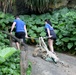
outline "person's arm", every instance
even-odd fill
[[[16,23],[17,22],[13,22],[11,29],[11,33],[15,27]]]
[[[25,37],[28,37],[27,32],[26,25],[24,25],[25,35],[26,33]]]
[[[49,37],[51,37],[49,28],[47,28],[47,32]]]

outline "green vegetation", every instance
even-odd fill
[[[37,36],[37,38],[41,36],[45,36],[44,24],[44,20],[46,19],[50,19],[50,21],[51,21],[57,35],[57,39],[55,45],[55,49],[58,51],[63,52],[61,51],[69,52],[75,54],[76,54],[76,47],[75,49],[76,42],[76,38],[75,40],[76,36],[76,24],[75,26],[76,22],[76,14],[75,16],[76,11],[72,9],[63,8],[63,9],[56,11],[55,10],[52,14],[48,13],[36,16],[37,15],[33,15],[29,16],[28,15],[20,16],[26,23],[27,24],[28,34],[29,36],[34,38],[35,37],[36,38]]]
[[[1,50],[0,51],[0,57],[1,61],[0,59],[0,63],[1,65],[4,61],[5,63],[5,60],[18,50],[14,49],[16,48],[10,47],[6,47],[8,48],[5,48]],[[3,61],[3,62],[2,63],[2,61]]]
[[[6,48],[2,50],[3,53],[5,51],[6,53],[4,53],[4,55],[1,55],[2,53],[0,53],[0,55],[2,58],[6,59],[3,63],[0,64],[0,75],[20,75],[20,51],[17,50],[16,52],[14,52],[15,50],[12,49],[11,46],[10,49],[9,48],[6,49]],[[2,59],[0,59],[0,62]],[[9,53],[11,53],[9,54]],[[11,50],[12,50],[12,51]],[[7,52],[6,51],[7,51]],[[12,51],[13,51],[13,52]],[[14,52],[14,53],[13,53]]]
[[[4,46],[0,47],[0,49],[1,49],[3,50],[0,50],[0,75],[8,75],[6,74],[11,75],[20,75],[21,74],[20,71],[20,51],[15,49],[15,48],[10,47],[6,47],[6,48]],[[26,72],[27,75],[31,75],[32,67],[32,65],[30,61],[28,61],[28,66]],[[3,48],[3,47],[4,47],[5,48]]]
[[[76,10],[64,8],[59,10],[52,12],[54,13],[49,14],[51,13],[48,13],[40,15],[33,15],[35,14],[29,15],[20,15],[20,18],[26,22],[28,33],[28,34],[31,38],[32,36],[32,40],[30,40],[34,43],[37,43],[38,40],[34,40],[33,38],[39,38],[37,37],[43,36],[47,36],[45,35],[44,24],[44,20],[46,19],[50,19],[50,21],[51,21],[57,35],[57,39],[55,44],[55,48],[56,50],[61,52],[62,51],[70,52],[74,54],[76,54],[76,47],[75,49],[76,41],[76,24],[75,26],[76,22],[76,16],[75,14]],[[0,13],[0,24],[1,30],[3,30],[8,31],[8,30],[10,27],[14,19],[15,18],[11,15],[9,14]],[[9,40],[7,39],[7,35],[5,35],[0,32],[1,33],[0,38],[1,36],[0,40],[2,40],[2,42],[0,42],[0,44],[5,44],[3,43],[7,44],[8,43],[9,45],[9,41],[7,42],[6,43],[5,39]],[[29,40],[26,42],[30,42]],[[5,28],[6,26],[6,30]]]
[[[53,13],[48,13],[40,15],[33,15],[35,14],[29,15],[20,15],[20,18],[26,22],[28,33],[29,37],[30,37],[32,38],[28,40],[29,39],[26,39],[28,44],[29,43],[33,42],[31,43],[35,44],[38,43],[38,40],[33,38],[39,38],[41,35],[42,37],[46,36],[44,28],[44,20],[46,19],[50,19],[50,21],[51,21],[57,35],[57,41],[56,39],[55,44],[54,46],[57,51],[62,52],[68,52],[74,55],[76,55],[76,46],[75,48],[76,44],[76,10],[64,8],[59,10],[58,10],[51,12]],[[0,61],[2,64],[1,63],[0,70],[0,75],[8,75],[6,74],[11,75],[9,74],[16,75],[20,75],[20,52],[17,52],[13,54],[13,55],[6,59],[6,62],[0,55]],[[10,14],[6,14],[2,12],[0,12],[0,27],[2,31],[6,31],[9,32],[9,30],[14,19],[14,16]],[[5,34],[0,31],[0,50],[2,50],[7,47],[9,47],[10,42],[9,41],[9,36]],[[31,67],[30,62],[28,63],[29,65],[27,69],[27,75],[31,73]],[[3,61],[5,63],[2,63]],[[31,40],[31,42],[29,41]]]
[[[7,47],[5,48],[0,51],[0,75],[20,75],[21,74],[20,71],[20,51],[15,49],[16,48],[11,47]],[[28,62],[28,66],[26,71],[26,75],[31,75],[32,68],[32,64],[29,60]]]
[[[14,17],[15,16],[11,15],[12,14],[16,15],[17,14],[33,14],[29,15],[20,15],[20,18],[25,21],[25,22],[27,26],[28,36],[32,38],[30,39],[26,39],[26,42],[29,44],[37,44],[39,42],[38,39],[34,39],[37,38],[41,37],[40,36],[44,37],[46,36],[44,26],[44,21],[45,19],[49,19],[51,21],[54,28],[57,36],[57,41],[56,39],[54,47],[55,49],[56,50],[60,52],[64,52],[68,53],[69,52],[71,54],[76,55],[76,10],[73,10],[76,9],[76,2],[75,0],[71,1],[73,0],[63,0],[65,1],[61,0],[0,0],[0,30],[1,28],[0,32],[0,75],[20,75],[20,51],[12,51],[11,46],[8,50],[9,45],[10,47],[10,43],[9,39],[10,37],[2,32],[1,31],[5,31],[9,33],[10,29],[11,26],[14,19]],[[30,75],[32,70],[32,65],[30,61],[28,63],[28,67],[26,71],[26,75]],[[65,7],[63,6],[71,7],[75,8],[74,9],[70,9],[66,8],[60,9],[60,7]],[[31,13],[40,14],[42,15],[34,15],[34,14]],[[54,10],[58,8],[59,8],[59,10]],[[47,13],[45,12],[48,12],[49,10],[49,13]],[[46,14],[42,14],[40,13],[44,13]],[[14,33],[15,29],[13,32]],[[9,13],[10,13],[11,13],[10,15]]]
[[[32,64],[29,60],[28,62],[28,68],[26,70],[26,75],[31,75],[32,69]]]

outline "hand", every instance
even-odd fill
[[[49,38],[53,37],[51,36],[53,35],[49,35]]]
[[[12,32],[9,33],[12,34]]]
[[[27,38],[28,38],[28,35],[24,36]]]

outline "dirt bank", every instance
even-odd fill
[[[35,48],[36,47],[28,46],[28,58],[32,63],[32,74],[30,75],[76,75],[76,58],[71,56],[69,56],[65,54],[57,53],[57,54],[59,58],[64,64],[60,63],[55,64],[53,61],[48,62],[39,57],[34,57],[33,58],[32,53]]]

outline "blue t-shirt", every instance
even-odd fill
[[[46,25],[45,23],[45,29],[49,28],[49,30],[54,30],[52,26],[51,25],[47,23]]]
[[[23,21],[20,19],[15,19],[14,22],[16,22],[16,32],[25,32],[24,27],[25,24],[24,21]]]

